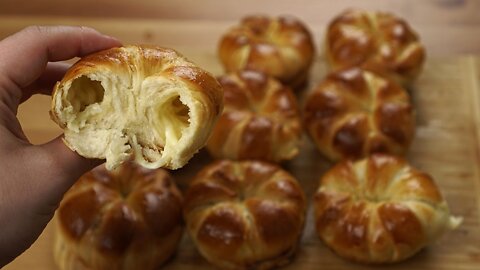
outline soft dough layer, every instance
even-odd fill
[[[173,50],[158,47],[128,46],[104,51],[85,57],[75,64],[55,87],[52,104],[52,117],[65,131],[64,141],[73,150],[85,157],[107,159],[107,169],[113,169],[126,160],[132,158],[144,167],[153,168],[163,167],[174,169],[182,167],[205,143],[212,128],[223,108],[223,92],[221,87],[212,75],[201,69]]]

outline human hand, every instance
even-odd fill
[[[64,64],[55,62],[89,54],[93,52],[121,45],[119,41],[86,27],[29,27],[0,41],[0,199],[0,268],[8,263],[25,250],[35,241],[48,223],[64,194],[69,188],[83,173],[99,164],[99,161],[84,159],[66,147],[59,137],[43,145],[33,146],[24,134],[16,116],[18,105],[36,93],[51,94],[54,84],[63,77],[68,66]]]

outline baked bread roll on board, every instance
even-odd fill
[[[305,222],[306,200],[302,188],[294,177],[276,165],[259,161],[247,161],[237,162],[225,160],[221,160],[204,167],[194,178],[186,192],[184,213],[189,233],[199,252],[213,265],[222,269],[270,269],[284,265],[290,262],[297,249]]]
[[[102,51],[85,57],[72,66],[61,81],[56,84],[53,95],[51,114],[53,119],[64,131],[64,143],[83,157],[105,159],[107,169],[112,169],[130,158],[144,167],[151,168],[163,167],[173,169],[181,168],[206,142],[215,123],[223,109],[223,92],[221,86],[211,74],[201,69],[173,50],[159,47],[141,46],[128,46]]]
[[[410,166],[405,159],[397,157],[377,154],[356,162],[350,161],[340,162],[321,177],[320,184],[314,198],[314,202],[316,229],[320,237],[327,246],[340,256],[354,261],[373,264],[398,262],[407,259],[426,246],[433,243],[444,233],[459,226],[461,222],[461,218],[451,216],[447,204],[434,181],[429,175]]]
[[[310,32],[304,23],[292,16],[287,16],[271,17],[259,15],[253,15],[243,18],[239,24],[229,29],[222,37],[219,43],[218,50],[219,57],[227,73],[246,69],[259,71],[267,74],[279,80],[283,83],[295,89],[304,86],[308,77],[309,70],[314,60],[315,50],[314,44]]]
[[[109,171],[102,165],[83,175],[65,195],[57,212],[55,221],[54,258],[57,265],[61,270],[157,270],[174,253],[183,233],[182,204],[182,197],[171,176],[163,169],[150,170],[130,162],[125,162],[115,170]]]
[[[355,66],[359,66],[365,69],[378,73],[395,80],[402,85],[407,86],[418,76],[422,68],[425,58],[425,50],[417,34],[406,21],[390,13],[384,12],[370,12],[359,10],[347,10],[335,18],[328,26],[325,41],[325,51],[326,59],[333,71]]]
[[[397,155],[405,155],[414,137],[415,124],[414,109],[407,91],[395,82],[371,72],[356,68],[350,68],[331,73],[314,89],[307,95],[304,110],[304,123],[311,138],[322,154],[332,161],[337,161],[345,158],[356,159],[365,157],[372,153],[387,153]]]
[[[295,96],[290,88],[282,84],[272,77],[256,71],[245,70],[221,76],[218,80],[224,89],[224,110],[219,120],[214,128],[207,144],[207,148],[213,157],[220,159],[224,158],[236,160],[255,159],[277,162],[293,159],[299,152],[300,141],[302,132],[300,113]]]

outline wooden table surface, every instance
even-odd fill
[[[125,43],[150,43],[174,48],[184,53],[195,62],[204,63],[214,74],[220,74],[221,70],[215,58],[216,45],[221,34],[244,15],[254,13],[275,14],[292,14],[302,19],[312,31],[319,49],[326,24],[337,14],[346,8],[355,7],[392,11],[408,20],[420,35],[427,49],[429,59],[426,78],[420,79],[417,86],[428,91],[435,91],[429,82],[436,79],[443,80],[446,89],[443,95],[448,95],[448,89],[457,90],[454,83],[435,75],[436,70],[446,76],[455,73],[452,80],[458,80],[460,95],[469,95],[461,101],[480,105],[479,95],[480,71],[480,1],[470,0],[411,0],[369,1],[344,0],[328,1],[306,0],[248,0],[238,1],[194,0],[170,1],[146,0],[136,1],[124,0],[110,1],[86,0],[80,1],[52,0],[0,0],[0,40],[28,25],[84,25],[93,27],[107,34],[115,36]],[[442,106],[424,110],[426,120],[434,114],[440,119],[449,119],[448,113],[458,113],[468,124],[455,126],[434,122],[420,122],[414,149],[411,154],[416,165],[433,171],[434,176],[444,176],[453,175],[453,170],[437,168],[443,164],[463,163],[469,169],[460,177],[467,178],[468,201],[463,208],[455,188],[447,191],[447,199],[453,201],[453,209],[468,217],[466,226],[456,234],[441,242],[444,246],[450,243],[458,244],[469,239],[480,240],[479,197],[480,180],[478,175],[479,155],[479,108],[469,104],[466,110],[448,109],[449,103],[444,103],[446,96],[438,96],[437,105]],[[33,143],[44,143],[62,133],[49,118],[48,114],[50,98],[43,96],[35,96],[20,107],[18,115],[25,132]],[[447,133],[454,127],[464,133],[466,146],[455,145],[450,147],[458,147],[458,153],[469,153],[457,160],[439,155],[443,151],[433,151],[434,157],[421,153],[425,147],[431,147],[427,136],[441,136],[432,133],[436,128]],[[51,252],[48,245],[51,235],[47,233],[29,250],[4,269],[12,270],[35,269],[35,260],[50,260]],[[445,258],[443,269],[480,269],[480,241],[478,246],[470,245],[461,250],[468,253],[465,258],[457,254],[456,261],[470,261],[461,268],[448,264]],[[346,264],[339,268],[333,256],[322,269],[345,269],[353,265]],[[426,95],[418,99],[436,99],[437,95]],[[448,189],[453,188],[447,180],[441,183]],[[415,264],[407,264],[403,267],[415,269]],[[317,61],[323,61],[320,51]],[[471,262],[476,262],[478,266],[472,266]],[[296,164],[299,168],[304,169],[301,164]],[[310,269],[316,266],[310,262]],[[37,269],[51,269],[43,266]]]

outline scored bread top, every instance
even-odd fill
[[[309,31],[305,24],[298,19],[292,16],[287,16],[271,17],[260,15],[252,15],[246,17],[237,25],[229,29],[220,39],[218,51],[219,57],[227,72],[232,72],[246,69],[259,71],[274,77],[283,83],[293,87],[299,87],[304,81],[308,75],[308,71],[312,63],[315,52],[313,40]]]
[[[451,216],[446,202],[433,179],[427,174],[412,167],[402,158],[386,155],[376,154],[357,162],[345,161],[339,163],[322,176],[319,187],[314,198],[316,228],[320,237],[330,248],[343,257],[356,261],[367,263],[390,263],[403,260],[411,256],[427,245],[433,243],[447,230],[456,228],[461,222],[461,218]]]
[[[425,58],[425,50],[417,34],[406,21],[390,13],[384,12],[368,12],[360,10],[347,10],[335,18],[328,26],[325,41],[326,59],[333,70],[341,69],[355,66],[359,66],[391,78],[403,85],[408,85],[419,75]]]
[[[358,159],[367,156],[372,153],[387,153],[399,155],[404,155],[407,151],[414,136],[415,121],[413,105],[407,92],[397,84],[374,73],[358,68],[350,68],[329,74],[307,97],[304,108],[304,117],[305,125],[312,139],[322,154],[334,162],[344,158]]]

